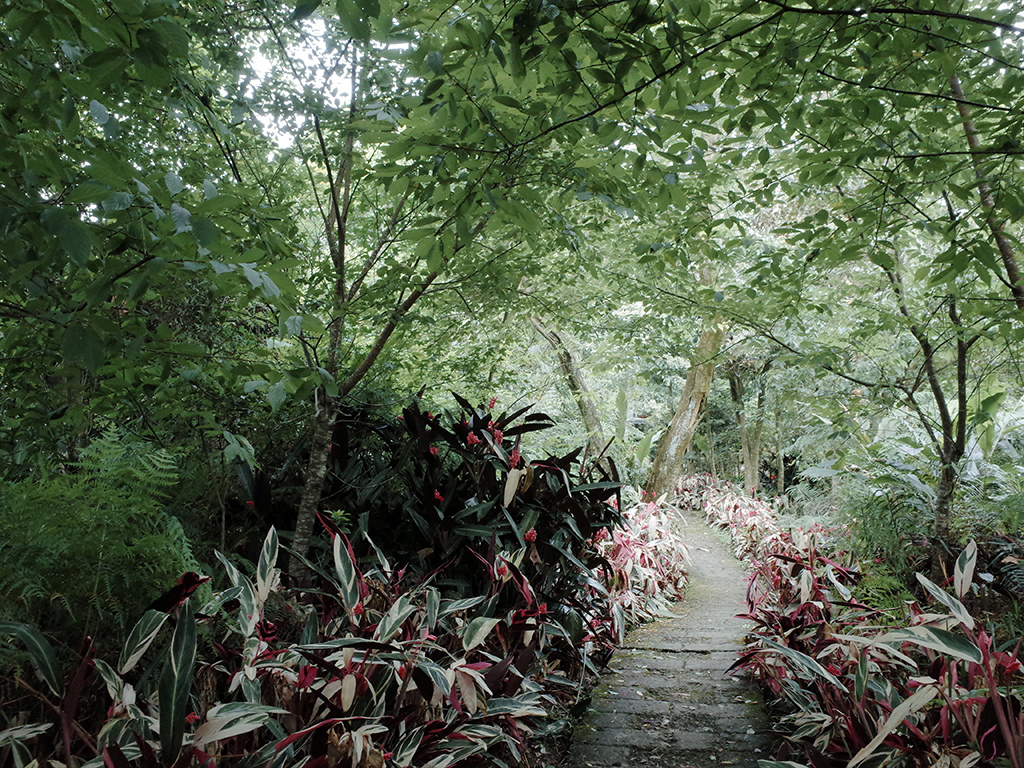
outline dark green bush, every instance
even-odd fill
[[[174,459],[168,452],[112,432],[93,442],[69,472],[0,485],[0,620],[29,621],[71,644],[83,635],[95,636],[101,647],[106,643],[119,644],[126,628],[131,626],[148,604],[176,582],[184,571],[198,570],[178,520],[163,511],[163,498],[177,478]]]

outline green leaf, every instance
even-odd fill
[[[92,250],[92,243],[89,229],[78,220],[65,220],[58,231],[58,241],[73,264],[79,267],[85,267]]]
[[[245,580],[245,578],[237,568],[219,551],[215,551],[215,555],[221,562],[224,567],[230,582],[235,587],[240,587]]]
[[[616,399],[617,418],[616,425],[616,439],[620,442],[624,441],[626,427],[626,423],[628,412],[628,403],[626,389],[620,388],[617,394]]]
[[[468,623],[463,634],[463,648],[467,652],[484,642],[496,625],[500,623],[500,619],[485,617],[477,617]]]
[[[101,659],[94,659],[94,664],[96,669],[100,674],[103,679],[107,689],[108,695],[115,701],[121,701],[124,691],[124,682],[116,671],[106,662]]]
[[[176,228],[176,233],[191,231],[192,227],[191,220],[191,213],[185,208],[174,202],[171,207],[171,216]]]
[[[958,558],[955,564],[954,575],[954,588],[957,595],[960,599],[964,598],[969,590],[973,580],[973,576],[977,558],[977,546],[975,541],[971,540]]]
[[[0,635],[16,635],[25,646],[34,665],[52,692],[58,696],[62,695],[63,687],[62,677],[53,648],[47,639],[36,629],[24,624],[9,622],[0,622]]]
[[[196,628],[194,615],[190,603],[190,599],[186,599],[181,608],[170,647],[170,651],[162,672],[159,684],[159,730],[163,761],[167,765],[175,762],[181,750],[188,711],[196,652]]]
[[[169,614],[161,611],[151,610],[145,612],[133,628],[121,651],[118,663],[118,672],[122,675],[131,670],[143,656],[157,636],[167,619]]]
[[[855,696],[858,701],[862,700],[865,694],[869,677],[869,655],[866,653],[861,653],[858,663],[855,675],[855,683],[854,690]]]
[[[68,327],[65,332],[62,347],[63,356],[70,362],[81,365],[91,372],[95,374],[105,361],[105,347],[98,334],[92,328],[75,323]]]
[[[182,60],[188,56],[190,44],[190,37],[186,28],[180,23],[165,18],[154,21],[150,27],[166,50],[168,55]]]
[[[102,126],[106,124],[110,118],[109,113],[105,106],[96,100],[91,100],[89,107],[90,114],[98,125]]]
[[[444,56],[438,51],[430,51],[425,58],[425,61],[427,65],[435,75],[440,75],[444,70]]]
[[[176,195],[184,190],[185,186],[181,178],[174,171],[170,171],[165,174],[164,180],[166,187],[172,196]]]
[[[44,733],[52,727],[53,723],[36,723],[16,726],[0,731],[0,747],[16,744],[33,738]],[[23,765],[15,760],[14,765]],[[31,765],[26,762],[25,765]]]
[[[353,0],[336,0],[336,11],[340,21],[347,33],[358,40],[367,41],[371,35],[371,31],[362,11]]]
[[[934,699],[938,692],[937,686],[926,685],[921,687],[913,694],[893,709],[890,715],[871,741],[862,749],[858,752],[848,764],[848,768],[852,768],[867,759],[898,726],[911,714],[923,708]]]
[[[353,610],[360,602],[360,594],[358,580],[358,571],[356,566],[342,536],[335,534],[333,544],[333,553],[335,569],[339,579],[338,587],[342,602],[346,610],[351,616]]]
[[[467,598],[441,602],[439,617],[442,618],[453,613],[467,610],[483,602],[487,598],[484,596],[475,596],[477,597]]]
[[[378,624],[374,639],[384,642],[390,641],[401,629],[402,623],[418,610],[416,605],[412,604],[409,595],[401,595],[394,603]]]
[[[311,15],[321,4],[322,0],[299,0],[294,9],[289,21],[294,21],[303,19]]]
[[[950,595],[937,585],[920,573],[915,574],[917,579],[935,599],[947,607],[956,618],[968,629],[973,629],[975,625],[974,619],[960,601]]]
[[[106,197],[102,202],[102,206],[105,211],[115,212],[128,209],[132,204],[135,198],[132,194],[125,192],[115,192]]]
[[[278,536],[275,528],[271,526],[261,550],[257,570],[257,580],[256,584],[257,598],[261,604],[265,602],[269,595],[270,591],[276,584],[277,570],[275,566],[278,555]]]
[[[982,663],[982,654],[979,648],[972,642],[949,631],[933,627],[918,626],[894,630],[876,638],[875,643],[879,644],[898,643],[910,643],[923,647],[938,651],[957,658],[978,663]]]
[[[641,440],[637,446],[635,456],[635,460],[638,467],[643,465],[645,461],[649,458],[651,446],[653,442],[656,433],[652,431],[647,433]]]
[[[846,694],[846,688],[838,679],[811,656],[775,642],[767,638],[762,638],[761,642],[767,647],[772,649],[787,659],[804,672],[812,677],[817,676],[827,681]]]
[[[191,229],[193,236],[200,245],[204,247],[209,247],[216,239],[219,233],[217,226],[210,219],[199,217],[193,217],[191,220]]]
[[[357,0],[358,5],[368,18],[376,18],[380,16],[381,12],[381,8],[379,0]]]
[[[239,587],[239,600],[238,617],[240,630],[245,636],[251,638],[257,624],[261,617],[255,589],[248,578],[244,577]]]
[[[273,412],[277,412],[287,399],[286,383],[283,379],[269,386],[267,394],[268,400]]]
[[[200,747],[206,744],[250,732],[268,723],[272,714],[288,714],[287,710],[246,702],[234,702],[213,707],[207,714],[207,719],[197,728],[192,740],[192,746]]]
[[[451,686],[447,679],[444,669],[434,662],[421,661],[416,663],[416,667],[424,672],[428,675],[435,686],[440,690],[447,693]]]
[[[434,587],[428,587],[426,595],[426,612],[427,630],[433,632],[438,620],[440,607],[440,592]]]

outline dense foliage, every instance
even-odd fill
[[[517,730],[482,719],[473,697],[545,695],[547,682],[511,684],[511,646],[547,634],[545,660],[572,676],[594,665],[584,637],[603,647],[680,586],[671,565],[686,545],[665,532],[667,493],[686,472],[742,480],[743,494],[694,486],[741,536],[738,552],[765,560],[768,542],[807,573],[845,574],[791,548],[787,521],[839,538],[863,574],[851,596],[884,610],[924,597],[918,571],[940,585],[972,539],[994,587],[970,609],[1001,608],[1008,632],[1020,635],[1024,553],[1020,249],[1024,52],[1019,8],[981,4],[743,1],[703,2],[302,0],[284,5],[255,0],[21,0],[0,5],[0,614],[0,665],[25,673],[27,640],[37,660],[50,657],[38,637],[56,641],[45,692],[25,679],[18,695],[61,710],[61,727],[37,733],[3,707],[1,750],[34,738],[45,754],[97,758],[97,693],[85,684],[93,655],[119,708],[101,737],[127,749],[160,709],[163,762],[179,745],[189,696],[198,718],[247,723],[222,749],[269,750],[301,758],[314,744],[371,764],[390,751],[411,762],[442,765],[458,750],[385,741],[350,707],[382,707],[429,743],[455,739],[407,699],[412,686],[474,744],[518,749]],[[139,615],[179,578],[195,612],[215,588],[226,603],[199,617],[194,641],[185,607],[174,621],[143,613],[144,638],[130,634]],[[113,649],[147,640],[149,657],[174,658],[167,674],[113,664]],[[280,630],[279,640],[237,621],[247,582]],[[360,621],[335,590],[348,577],[378,600]],[[620,504],[619,480],[656,490],[656,507]],[[193,642],[208,677],[174,688]],[[309,647],[342,641],[348,631],[360,648],[307,658]],[[421,654],[432,681],[396,677],[402,664]],[[241,657],[250,672],[227,699],[221,684]],[[310,610],[320,617],[304,637],[288,622]],[[223,558],[231,585],[182,575],[218,573]],[[781,519],[750,514],[771,497]],[[442,616],[438,601],[478,600]],[[280,680],[294,686],[295,707],[280,698]],[[451,388],[468,395],[449,416]],[[272,529],[289,550],[275,561]],[[463,643],[475,621],[481,643]]]
[[[187,572],[177,586],[152,601],[119,649],[86,641],[77,653],[56,652],[43,633],[21,622],[0,623],[24,653],[6,662],[19,676],[4,691],[38,702],[25,708],[37,722],[17,722],[0,731],[0,743],[20,765],[50,755],[72,762],[159,765],[227,757],[251,765],[287,765],[312,757],[314,764],[449,766],[486,753],[494,764],[514,763],[528,735],[546,715],[556,730],[573,708],[582,674],[596,671],[630,623],[654,616],[685,582],[685,547],[672,528],[672,510],[639,501],[620,515],[617,482],[578,483],[575,455],[528,461],[519,450],[521,434],[550,426],[544,415],[494,415],[459,398],[464,410],[449,419],[406,407],[402,479],[390,491],[403,499],[389,535],[370,526],[364,513],[349,538],[329,516],[323,519],[330,550],[329,563],[308,562],[314,582],[303,588],[283,584],[278,532],[271,528],[251,574],[218,552],[226,585],[200,603],[208,579]],[[135,468],[108,452],[113,474]],[[48,720],[48,705],[56,700],[57,721]],[[138,577],[138,571],[120,564],[125,578]],[[46,690],[27,673],[33,665]]]
[[[771,692],[785,739],[775,760],[762,762],[765,768],[805,765],[816,768],[834,765],[953,765],[1004,764],[1019,766],[1024,758],[1024,722],[1021,718],[1024,666],[1019,659],[1021,637],[1002,637],[1002,628],[982,625],[979,597],[991,589],[992,574],[977,572],[978,548],[972,540],[957,559],[950,579],[953,595],[920,573],[915,576],[921,597],[884,612],[855,598],[855,590],[863,575],[858,567],[838,561],[847,553],[829,554],[820,547],[827,539],[822,530],[783,529],[773,508],[695,477],[686,482],[695,506],[702,505],[711,523],[729,529],[738,551],[753,567],[748,600],[755,631],[735,667],[748,670]]]

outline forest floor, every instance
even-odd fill
[[[697,516],[683,522],[683,534],[691,552],[690,580],[684,600],[674,606],[672,616],[643,625],[631,632],[612,658],[594,690],[589,713],[577,731],[561,768],[710,768],[717,765],[756,768],[758,759],[770,759],[769,723],[760,691],[747,676],[726,674],[752,625],[736,616],[746,610],[746,572],[727,544]]]

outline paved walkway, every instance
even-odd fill
[[[714,766],[757,768],[757,760],[769,758],[768,724],[760,692],[749,679],[724,674],[734,661],[751,624],[734,617],[745,610],[746,578],[742,567],[728,546],[694,514],[683,527],[693,560],[686,599],[674,607],[673,617],[646,624],[628,635],[624,646],[617,650],[594,692],[590,715],[578,731],[563,768],[662,768],[710,768]]]

